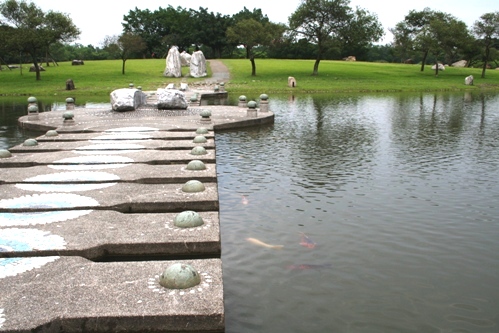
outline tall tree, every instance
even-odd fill
[[[483,65],[481,77],[484,78],[486,70],[487,64],[490,59],[491,48],[496,44],[499,44],[498,40],[499,38],[499,12],[487,13],[481,16],[479,20],[474,23],[473,30],[475,34],[481,41],[483,45],[484,49],[483,61]]]
[[[452,62],[457,56],[457,51],[461,52],[473,42],[465,23],[457,19],[452,15],[438,11],[434,11],[429,8],[420,11],[412,10],[405,16],[404,20],[398,23],[395,28],[390,30],[394,35],[394,45],[397,50],[411,50],[415,52],[421,52],[422,61],[420,70],[424,71],[425,65],[429,54],[432,53],[438,61],[438,58],[443,57],[445,61]],[[435,71],[438,75],[438,64]]]
[[[33,3],[28,3],[23,0],[19,1],[13,0],[6,0],[0,4],[0,14],[3,18],[0,22],[9,29],[0,29],[0,41],[4,43],[4,47],[12,51],[23,52],[29,54],[35,68],[36,74],[36,80],[41,80],[40,69],[38,63],[39,58],[47,52],[50,45],[59,42],[70,42],[79,36],[80,32],[69,17],[65,14],[52,11],[44,12]]]
[[[125,64],[131,55],[142,52],[147,48],[146,44],[140,36],[130,33],[124,33],[119,36],[106,36],[104,42],[104,46],[105,50],[114,55],[122,60],[122,74],[125,75]]]
[[[404,20],[396,24],[395,28],[390,30],[394,36],[394,43],[396,48],[422,52],[421,71],[424,71],[424,67],[428,56],[432,40],[428,32],[431,19],[434,13],[430,8],[426,8],[422,11],[411,10],[408,15],[405,16]]]
[[[243,45],[246,51],[246,58],[250,60],[252,68],[251,76],[256,76],[256,71],[255,56],[253,51],[254,47],[261,45],[268,45],[273,39],[278,38],[281,36],[285,28],[281,25],[269,22],[263,24],[251,18],[239,21],[233,26],[228,28],[226,33],[228,41],[239,45]]]
[[[346,44],[357,45],[368,44],[379,40],[382,35],[381,25],[375,16],[370,14],[366,11],[358,8],[355,12],[349,7],[350,0],[302,0],[295,12],[289,17],[289,28],[297,35],[302,35],[310,42],[314,43],[317,47],[317,52],[312,75],[318,75],[318,68],[323,55],[326,51],[334,46],[341,46]]]

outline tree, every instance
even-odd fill
[[[161,7],[153,12],[147,10],[141,10],[137,9],[129,11],[129,14],[124,16],[122,25],[125,33],[131,33],[135,35],[141,36],[147,45],[147,49],[150,54],[154,53],[161,54],[168,50],[172,45],[176,45],[181,49],[187,49],[196,42],[194,39],[195,34],[194,25],[193,12],[180,7],[175,8],[170,5],[166,8]]]
[[[445,57],[446,61],[451,62],[457,58],[457,52],[461,52],[472,43],[472,39],[468,31],[466,24],[449,14],[425,8],[423,11],[418,11],[412,10],[405,16],[404,21],[399,22],[391,31],[394,35],[394,44],[396,49],[401,50],[409,50],[422,53],[421,70],[423,72],[429,54],[432,53],[435,57],[437,62],[439,57]],[[438,63],[435,70],[438,75]]]
[[[147,48],[146,44],[140,36],[130,33],[124,33],[120,36],[106,36],[104,43],[104,47],[109,53],[114,55],[122,60],[122,74],[125,75],[125,64],[131,55],[135,53],[139,53],[143,51]]]
[[[207,8],[200,7],[198,11],[195,11],[193,16],[194,20],[193,24],[194,26],[195,36],[194,40],[198,46],[210,47],[214,57],[221,58],[223,49],[228,46],[226,35],[227,28],[233,23],[231,17],[226,15],[223,16],[219,13],[215,14],[212,12],[208,12]]]
[[[26,53],[30,56],[36,71],[36,80],[41,80],[39,63],[37,59],[48,52],[49,46],[57,42],[70,42],[79,36],[80,32],[67,15],[58,12],[50,11],[45,13],[33,3],[27,3],[23,0],[19,1],[13,0],[7,0],[0,4],[0,14],[3,18],[2,25],[9,28],[4,29],[0,29],[0,40],[6,49],[13,51]]]
[[[474,23],[473,30],[475,34],[481,41],[484,47],[483,64],[482,72],[481,77],[484,78],[488,61],[490,60],[491,49],[495,43],[498,44],[499,32],[499,12],[492,13],[487,13],[481,16],[479,20]]]
[[[342,55],[344,57],[352,55],[356,56],[357,60],[366,60],[368,49],[372,46],[372,42],[379,40],[384,34],[382,26],[378,20],[376,15],[372,14],[365,10],[357,7],[355,11],[352,19],[347,26],[341,39]]]
[[[275,24],[270,22],[262,24],[251,17],[250,19],[244,19],[238,22],[233,26],[228,28],[226,33],[228,41],[239,45],[243,45],[246,51],[246,58],[250,60],[252,67],[252,76],[256,76],[255,56],[253,50],[253,48],[259,45],[268,45],[274,38],[278,38],[284,30],[283,25]]]
[[[297,35],[301,35],[317,46],[317,52],[312,75],[318,75],[318,68],[323,55],[328,49],[344,45],[367,45],[380,39],[382,35],[381,25],[375,16],[370,14],[366,11],[358,8],[355,13],[349,6],[350,0],[303,0],[295,11],[289,18],[289,28]]]

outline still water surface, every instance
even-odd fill
[[[463,94],[357,95],[321,97],[271,98],[270,106],[276,117],[274,125],[261,128],[221,132],[216,135],[227,332],[454,332],[498,332],[499,325],[499,94],[472,95]],[[24,113],[24,105],[12,122],[13,112],[2,112],[0,148],[8,148],[34,135],[16,128],[15,119]],[[273,245],[284,245],[280,250],[261,247],[247,241],[251,237]],[[310,243],[303,242],[302,232],[309,237]]]
[[[227,332],[499,332],[499,95],[426,94],[422,95],[386,95],[318,98],[297,97],[293,100],[272,98],[270,108],[276,115],[275,124],[269,127],[217,133],[216,139],[222,231],[222,242]],[[247,241],[249,237],[271,244],[285,246],[280,250],[261,247]],[[305,234],[317,245],[313,248],[301,246],[301,232]]]

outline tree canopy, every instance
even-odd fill
[[[437,63],[438,58],[444,58],[445,62],[451,62],[457,60],[460,56],[458,53],[463,51],[467,45],[473,42],[465,23],[461,21],[449,14],[425,8],[421,11],[412,10],[405,16],[404,20],[398,23],[395,28],[390,30],[394,35],[394,45],[396,49],[405,51],[401,52],[408,57],[411,51],[421,52],[422,55],[421,68],[423,72],[428,54],[433,53]],[[436,70],[438,75],[438,64]]]
[[[355,12],[349,6],[350,0],[303,0],[296,10],[289,18],[289,27],[294,34],[303,36],[310,42],[314,43],[317,48],[316,58],[312,75],[317,75],[320,62],[324,53],[329,49],[333,47],[347,47],[353,50],[357,48],[361,48],[371,44],[381,38],[383,34],[382,27],[376,16],[363,9],[357,8]]]
[[[474,23],[473,30],[476,36],[480,39],[481,43],[484,47],[483,62],[482,74],[481,77],[484,78],[488,62],[490,59],[491,50],[494,45],[499,46],[499,12],[487,13],[481,16],[479,20]]]
[[[33,3],[28,3],[23,0],[19,1],[13,0],[6,0],[0,4],[0,43],[6,49],[28,54],[30,56],[36,71],[36,80],[40,80],[40,68],[38,64],[40,57],[48,52],[50,45],[60,42],[69,42],[77,38],[80,33],[79,29],[75,26],[70,18],[65,14],[52,11],[44,12]]]

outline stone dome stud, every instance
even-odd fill
[[[206,189],[205,188],[204,184],[197,180],[191,180],[187,182],[182,186],[182,191],[188,193],[193,193],[202,192]]]
[[[206,166],[205,165],[202,161],[198,160],[191,160],[187,165],[186,169],[188,170],[195,171],[202,170],[206,170]]]
[[[202,218],[197,212],[193,211],[184,211],[178,214],[177,214],[174,220],[174,224],[176,227],[183,228],[193,228],[198,227],[204,224],[204,222]]]
[[[159,280],[160,285],[166,288],[171,289],[185,289],[193,287],[201,283],[201,278],[199,274],[196,269],[190,265],[186,264],[176,263],[170,266],[160,275]]]

